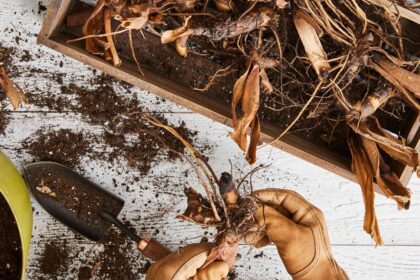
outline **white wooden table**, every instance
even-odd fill
[[[362,196],[358,185],[278,150],[268,147],[259,153],[259,163],[272,164],[270,168],[254,175],[254,187],[259,189],[267,187],[280,187],[295,190],[323,210],[326,216],[333,250],[337,260],[353,279],[396,279],[415,280],[420,279],[420,180],[413,178],[409,185],[413,193],[410,211],[397,211],[395,203],[380,196],[376,198],[376,210],[385,246],[377,249],[368,235],[362,231],[364,213]],[[125,187],[115,188],[112,183],[112,177],[120,185],[136,172],[122,160],[115,169],[100,161],[92,161],[86,156],[82,169],[89,178],[123,197],[127,201],[122,214],[126,219],[135,219],[134,224],[137,230],[154,236],[174,249],[182,244],[200,241],[204,231],[198,226],[175,220],[176,212],[184,209],[186,201],[181,195],[183,187],[192,186],[200,189],[197,179],[193,176],[187,181],[181,174],[190,167],[186,162],[156,162],[147,176],[141,176],[140,182],[130,187],[131,192],[126,192]],[[92,72],[89,67],[36,44],[36,37],[43,19],[43,13],[38,14],[38,1],[20,0],[0,0],[0,45],[18,48],[14,62],[22,73],[14,81],[25,90],[46,98],[60,93],[59,86],[48,74],[29,74],[27,70],[35,68],[64,74],[64,85],[72,82],[86,86]],[[236,175],[251,170],[237,146],[227,137],[230,128],[167,101],[157,105],[155,96],[139,89],[132,90],[149,110],[163,113],[174,124],[184,119],[188,127],[199,132],[194,144],[199,147],[205,144],[210,146],[210,162],[218,173],[230,170],[229,158],[236,167]],[[31,105],[26,105],[14,113],[9,103],[5,100],[0,107],[8,112],[10,120],[4,136],[0,134],[0,147],[15,163],[20,168],[32,158],[22,149],[22,140],[31,136],[37,129],[54,130],[65,127],[77,131],[88,131],[95,134],[101,133],[103,128],[86,124],[78,113],[59,113]],[[91,248],[98,246],[91,242],[76,240],[74,235],[50,217],[34,202],[34,208],[39,214],[35,216],[33,238],[27,279],[39,279],[32,272],[46,240],[52,237],[66,238],[71,246]],[[243,245],[241,249],[241,256],[236,270],[239,275],[238,279],[290,279],[281,263],[274,247],[264,248],[264,258],[253,258],[261,251],[255,250],[248,254],[249,247]],[[24,50],[29,50],[33,57],[32,61],[22,62],[18,58]],[[163,187],[157,178],[163,174],[167,175],[167,183]],[[141,207],[148,199],[156,202],[154,206]],[[164,207],[165,213],[155,214],[158,207]],[[18,46],[14,39],[18,34],[21,39]],[[64,279],[77,279],[76,275],[69,275]],[[43,4],[48,6],[50,1],[44,0]],[[155,227],[160,229],[156,236]],[[120,89],[119,94],[127,94]],[[63,67],[58,66],[62,60]]]

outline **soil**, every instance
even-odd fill
[[[8,125],[10,118],[9,120],[9,116],[5,113],[6,112],[0,111],[0,136],[1,134],[5,135],[5,130]]]
[[[134,280],[138,279],[140,275],[146,274],[150,264],[149,262],[138,262],[143,258],[136,248],[134,243],[124,235],[114,230],[107,238],[100,242],[101,249],[97,252],[90,254],[88,259],[80,258],[82,251],[74,251],[65,239],[57,239],[46,243],[41,257],[38,261],[37,266],[38,270],[35,275],[41,280],[54,279],[61,277],[65,277],[70,274],[77,275],[77,280],[101,279],[130,280]],[[76,260],[80,260],[81,267],[74,266],[69,269],[70,264]],[[125,224],[129,227],[129,222]]]
[[[0,193],[0,280],[16,280],[20,279],[21,270],[22,262],[22,252],[19,233],[15,219],[11,210],[6,201],[4,197]]]
[[[91,153],[90,143],[87,136],[82,133],[77,133],[67,129],[61,129],[57,131],[45,131],[44,129],[40,129],[35,134],[35,140],[33,137],[26,139],[23,143],[23,147],[29,154],[33,156],[35,161],[54,161],[70,167],[74,167],[80,163],[80,158]]]
[[[98,264],[100,265],[92,275],[97,277],[100,279],[110,279],[133,280],[138,279],[139,274],[145,274],[147,271],[148,265],[139,265],[135,257],[131,254],[128,253],[137,249],[133,248],[133,244],[134,243],[122,234],[115,232],[102,242],[104,249],[103,253],[96,257],[93,263],[91,270]],[[79,278],[79,280],[86,280],[91,278]]]
[[[120,87],[127,91],[133,87],[123,82],[119,81],[102,74],[94,77],[89,83],[93,85],[92,89],[71,84],[61,87],[61,95],[47,99],[40,99],[35,96],[31,98],[32,104],[46,107],[51,110],[65,111],[69,110],[80,113],[84,120],[93,125],[98,125],[104,129],[103,137],[95,137],[65,130],[44,134],[43,130],[38,131],[35,136],[27,139],[24,146],[36,160],[47,159],[56,161],[72,167],[78,165],[82,156],[87,153],[96,159],[100,158],[112,162],[122,157],[132,166],[137,168],[143,174],[147,174],[154,162],[162,156],[170,161],[179,158],[179,153],[183,153],[184,149],[183,144],[167,132],[147,123],[144,117],[146,111],[140,104],[136,96],[121,96],[116,93],[115,87]],[[186,128],[184,122],[174,127],[184,138],[191,142],[197,133]],[[93,147],[89,147],[89,143],[100,143],[103,139],[106,145],[112,148],[111,152],[105,154],[92,152]],[[166,124],[168,123],[162,114],[155,113],[148,114]],[[67,99],[68,96],[76,96],[76,102]],[[130,140],[126,138],[133,138],[136,140]]]
[[[163,153],[169,160],[173,160],[179,157],[178,153],[183,153],[184,147],[181,143],[167,132],[148,124],[143,118],[145,111],[135,96],[128,96],[122,97],[116,94],[114,88],[115,84],[122,87],[127,90],[133,87],[123,82],[118,82],[106,75],[98,75],[91,83],[96,86],[93,90],[75,86],[67,89],[77,96],[78,105],[75,109],[91,124],[102,125],[105,127],[104,137],[105,143],[115,149],[108,155],[110,161],[114,160],[121,155],[126,159],[129,164],[138,168],[142,174],[147,174],[154,160],[166,147],[174,151],[165,152]],[[192,141],[196,133],[185,128],[185,122],[179,125],[174,127],[186,140]],[[153,112],[151,115],[167,125],[168,121],[161,115]],[[130,143],[125,136],[135,136],[135,141]]]
[[[31,175],[36,176],[32,181],[38,193],[48,199],[57,201],[67,209],[75,214],[80,221],[95,228],[108,223],[102,223],[102,219],[99,218],[99,213],[104,209],[112,215],[117,216],[123,205],[115,200],[109,199],[101,191],[95,191],[84,184],[78,182],[76,178],[62,177],[54,171],[51,171],[46,169]],[[98,219],[101,221],[98,224]]]
[[[12,54],[13,54],[15,50],[12,48],[8,48],[2,47],[0,44],[0,66],[4,66],[7,70],[10,64],[11,64],[12,58]]]
[[[69,248],[65,240],[60,242],[56,242],[46,243],[45,246],[43,253],[42,251],[42,256],[39,261],[39,268],[44,275],[53,276],[61,274],[59,273],[64,273],[70,260],[69,257]]]

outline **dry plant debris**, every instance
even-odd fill
[[[319,125],[325,123],[329,126],[328,144],[341,141],[353,158],[352,168],[360,183],[365,201],[365,228],[379,246],[382,242],[374,211],[372,184],[376,183],[387,197],[395,200],[399,208],[408,209],[410,202],[410,191],[400,182],[398,177],[386,162],[391,158],[411,167],[420,175],[418,151],[411,147],[411,140],[391,132],[384,126],[390,118],[396,123],[405,123],[409,115],[419,115],[420,85],[418,39],[410,33],[411,27],[418,28],[419,21],[418,7],[407,1],[369,0],[336,1],[326,0],[255,1],[219,0],[201,2],[196,0],[182,1],[157,0],[153,2],[118,0],[99,0],[96,7],[83,26],[83,37],[74,40],[85,40],[85,47],[88,52],[102,56],[116,66],[121,64],[114,40],[115,35],[128,32],[132,57],[141,70],[133,45],[132,31],[137,31],[144,35],[139,40],[145,40],[145,31],[159,36],[162,44],[173,43],[180,56],[187,57],[189,52],[197,53],[219,63],[225,61],[224,70],[216,72],[205,89],[216,83],[218,78],[234,70],[242,75],[232,84],[231,108],[234,130],[230,136],[246,154],[249,163],[255,163],[260,137],[260,120],[262,114],[271,109],[274,113],[294,106],[294,114],[285,129],[274,141],[278,140],[293,129],[300,122],[311,120]],[[279,104],[276,108],[260,104],[267,99]],[[241,116],[237,116],[237,105],[241,104]],[[117,28],[112,29],[112,19],[117,23]],[[252,135],[248,144],[247,130]],[[210,206],[215,210],[209,198]]]
[[[191,165],[199,179],[206,193],[206,198],[194,189],[190,187],[184,190],[187,200],[187,208],[184,213],[178,215],[177,218],[191,222],[196,223],[205,227],[215,227],[217,230],[217,235],[215,239],[212,243],[212,248],[206,261],[202,268],[203,268],[215,261],[220,260],[227,262],[232,270],[238,255],[237,248],[239,244],[247,236],[257,233],[264,229],[254,220],[254,213],[258,206],[258,200],[250,195],[241,196],[238,189],[243,181],[243,178],[237,187],[231,173],[223,172],[219,179],[211,166],[207,161],[204,155],[200,153],[187,141],[171,127],[164,124],[155,119],[146,116],[146,120],[153,124],[170,132],[173,136],[184,144],[189,154],[184,157]]]
[[[22,102],[24,103],[28,103],[28,100],[25,94],[21,88],[12,82],[6,72],[5,68],[0,66],[0,87],[4,90],[14,109],[15,110],[19,107]]]

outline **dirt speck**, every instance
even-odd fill
[[[80,162],[80,158],[89,154],[91,150],[89,141],[83,133],[74,132],[68,129],[61,129],[57,131],[45,131],[44,129],[40,129],[35,133],[35,137],[30,137],[24,141],[23,146],[27,152],[33,156],[35,161],[54,161],[70,167],[76,167]]]
[[[42,256],[39,261],[39,268],[43,275],[55,276],[59,275],[67,269],[67,266],[70,260],[69,257],[69,249],[65,240],[60,240],[62,241],[56,242],[46,243]]]
[[[78,280],[87,280],[91,279],[92,275],[92,269],[88,267],[84,266],[85,267],[81,267],[78,274]]]

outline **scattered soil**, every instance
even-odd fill
[[[38,3],[38,14],[40,14],[46,11],[47,9],[48,8],[44,5],[43,4],[40,0]]]
[[[0,280],[16,280],[20,279],[22,260],[21,246],[19,233],[15,219],[12,212],[5,199],[1,194],[0,197]]]
[[[138,279],[139,272],[142,275],[143,268],[137,261],[131,252],[134,250],[132,241],[122,234],[115,232],[102,242],[104,246],[104,250],[94,261],[95,265],[99,263],[101,264],[94,275],[101,279],[116,279],[133,280]]]
[[[180,157],[178,153],[183,153],[185,147],[177,139],[164,130],[157,128],[150,124],[144,119],[145,111],[136,96],[131,95],[121,96],[116,93],[115,87],[121,87],[128,92],[133,87],[121,81],[117,81],[106,75],[94,76],[90,83],[94,86],[93,88],[81,87],[74,84],[61,87],[62,96],[56,97],[49,100],[35,100],[34,102],[38,105],[46,106],[53,110],[57,109],[57,105],[62,110],[71,110],[80,113],[85,120],[90,124],[102,126],[105,130],[102,138],[103,138],[106,144],[114,149],[108,154],[97,154],[92,156],[97,158],[101,158],[111,162],[121,157],[125,158],[130,165],[137,168],[142,174],[146,174],[150,170],[151,166],[161,155],[170,160],[174,160]],[[198,132],[189,131],[185,126],[185,122],[179,125],[174,127],[184,138],[191,142]],[[162,114],[150,113],[151,116],[160,120],[162,123],[169,124]],[[76,96],[76,105],[65,98],[67,96]],[[100,139],[91,139],[97,142]],[[166,148],[173,150],[168,152]],[[126,138],[135,139],[130,140]]]
[[[47,280],[60,278],[69,279],[69,275],[75,275],[72,279],[83,280],[97,279],[134,280],[138,279],[140,275],[146,274],[150,264],[148,261],[144,262],[141,254],[136,248],[133,242],[121,233],[114,231],[105,240],[101,241],[100,247],[103,247],[96,252],[88,253],[88,258],[81,257],[83,250],[78,251],[72,249],[65,239],[57,239],[47,243],[41,257],[38,261],[37,279]],[[82,265],[78,267],[75,266],[71,267],[71,263],[75,260],[79,260]]]
[[[16,50],[12,48],[8,48],[2,47],[0,44],[0,66],[2,66],[6,68],[6,70],[11,63],[12,59],[12,55],[15,51]]]
[[[4,132],[8,124],[10,119],[9,119],[8,115],[4,112],[0,110],[0,134],[5,134]]]
[[[35,134],[35,139],[31,137],[24,141],[23,146],[27,152],[33,156],[35,161],[54,161],[70,167],[74,167],[80,163],[80,157],[88,155],[91,151],[90,144],[87,137],[82,133],[77,133],[67,129],[61,129],[57,131],[45,131],[44,129],[40,129]]]
[[[39,269],[44,275],[53,276],[59,275],[67,269],[67,266],[70,260],[69,257],[69,248],[65,240],[59,241],[61,242],[56,242],[46,243],[42,256],[39,261]]]
[[[87,280],[92,278],[92,269],[88,267],[84,266],[85,267],[81,267],[78,274],[78,278],[76,279],[81,280]]]
[[[229,271],[228,278],[229,280],[233,280],[237,279],[238,275],[235,271],[231,271],[230,273]]]
[[[100,228],[107,223],[98,217],[101,210],[105,209],[112,215],[117,216],[122,207],[122,203],[119,203],[115,200],[108,199],[101,191],[93,191],[84,184],[73,177],[62,177],[54,171],[46,170],[36,170],[36,174],[28,174],[28,176],[35,176],[31,183],[34,183],[36,190],[45,198],[57,201],[67,209],[75,214],[79,220],[90,226],[96,228]]]

